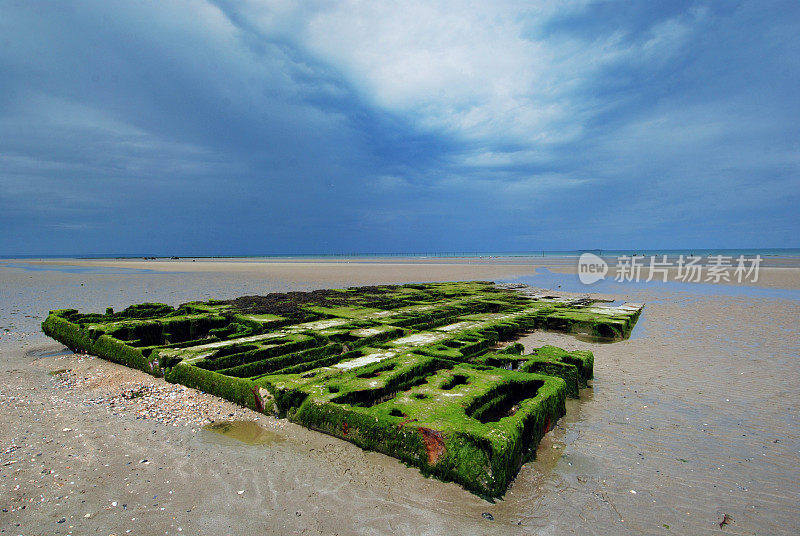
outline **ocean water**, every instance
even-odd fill
[[[444,257],[484,258],[488,257],[509,258],[519,257],[523,258],[536,257],[552,258],[565,257],[578,257],[582,254],[588,252],[607,258],[623,256],[659,256],[666,255],[670,258],[676,258],[681,255],[705,257],[719,255],[735,257],[742,255],[749,257],[758,255],[764,257],[800,259],[800,248],[746,248],[724,249],[705,248],[685,249],[590,249],[568,250],[540,250],[509,252],[476,252],[460,251],[446,252],[438,251],[396,252],[376,252],[372,253],[356,252],[328,253],[290,253],[262,254],[258,253],[231,255],[182,255],[183,258],[203,258],[212,259],[231,258],[235,259],[248,258],[335,258],[339,257],[356,258],[383,258],[390,257],[437,258]],[[155,256],[159,258],[167,258],[173,255],[156,255],[149,253],[138,254],[127,253],[123,254],[43,255],[0,255],[0,259],[129,259]]]
[[[617,295],[637,291],[679,292],[697,296],[714,296],[766,298],[800,301],[800,289],[787,289],[747,285],[702,283],[674,281],[632,281],[618,282],[611,276],[588,285],[581,282],[577,274],[572,274],[552,272],[547,267],[537,267],[534,275],[498,281],[504,283],[521,283],[534,287],[576,293],[595,293]]]
[[[41,265],[26,263],[4,263],[4,267],[21,269],[27,271],[53,271],[65,273],[84,274],[138,274],[151,272],[154,270],[120,267],[112,268],[63,265]]]

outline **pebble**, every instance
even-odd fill
[[[160,423],[175,426],[202,426],[224,418],[248,419],[246,408],[238,408],[231,412],[224,401],[216,397],[180,385],[168,384],[155,378],[115,383],[101,370],[80,372],[67,369],[52,376],[58,387],[86,390],[86,396],[82,402],[89,404],[106,405],[108,411],[116,415],[131,414],[137,419],[154,421]],[[63,428],[64,432],[74,431],[72,428]],[[149,464],[149,460],[143,460],[139,463]],[[138,372],[130,371],[133,375]]]

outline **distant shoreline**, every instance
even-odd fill
[[[578,274],[578,257],[558,257],[337,257],[274,257],[206,258],[190,257],[145,259],[141,257],[118,259],[51,258],[47,259],[1,259],[0,266],[28,271],[51,271],[81,273],[231,273],[248,274],[272,281],[315,281],[323,271],[331,286],[346,281],[354,274],[374,284],[384,284],[402,281],[507,280],[547,272],[558,274]],[[800,289],[800,257],[762,257],[758,281],[744,281],[738,284],[731,281],[719,281],[718,285],[730,285],[793,289]],[[667,271],[669,281],[680,282],[680,275],[672,256],[670,267]],[[646,256],[642,261],[641,278],[645,281],[649,274],[649,260]],[[613,271],[618,261],[616,257],[604,257]],[[584,292],[597,292],[596,287],[586,286]],[[700,266],[708,265],[708,259],[701,258]],[[693,285],[703,281],[692,281],[681,284]],[[614,279],[613,272],[607,279]]]
[[[514,259],[575,258],[585,253],[591,253],[606,258],[624,256],[660,256],[677,257],[681,255],[705,257],[712,255],[719,255],[736,257],[740,255],[751,256],[760,255],[764,258],[800,258],[800,248],[722,248],[670,249],[637,249],[590,249],[568,250],[549,250],[514,252],[432,252],[358,253],[233,255],[174,255],[138,254],[90,254],[68,255],[0,255],[0,260],[145,260],[182,260],[186,259],[209,260],[235,260],[258,259],[262,260],[321,259],[372,259],[376,260],[389,259]]]

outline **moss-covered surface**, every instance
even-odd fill
[[[532,329],[548,329],[620,339],[628,337],[643,307],[637,304],[609,307],[587,300],[571,300],[549,296],[532,297],[486,282],[460,282],[370,287],[250,296],[225,301],[191,302],[175,308],[162,304],[137,304],[117,313],[109,308],[105,314],[81,314],[74,309],[53,310],[42,325],[44,332],[72,349],[93,354],[219,396],[255,410],[286,417],[305,426],[345,439],[362,447],[387,453],[442,479],[455,481],[479,495],[501,497],[519,468],[534,451],[542,435],[565,413],[565,397],[575,397],[592,376],[593,358],[591,352],[570,352],[547,345],[523,356],[520,343],[498,349],[500,341],[509,341]]]

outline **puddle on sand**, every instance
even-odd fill
[[[33,350],[26,352],[26,355],[37,359],[53,357],[57,357],[71,355],[75,353],[67,348],[64,348],[61,350],[54,351],[50,350]]]
[[[535,459],[532,461],[533,467],[541,473],[548,474],[552,473],[563,459],[565,450],[577,436],[572,430],[572,425],[580,420],[581,404],[591,400],[594,391],[590,388],[581,388],[579,399],[566,399],[566,414],[560,419],[556,428],[544,435],[537,448]]]
[[[229,438],[248,445],[271,445],[285,441],[282,437],[276,433],[268,430],[257,423],[253,421],[218,421],[202,427],[206,433],[201,437],[209,442],[224,443],[229,443],[224,438]]]
[[[562,437],[556,437],[551,433],[544,436],[537,447],[536,455],[532,462],[534,468],[539,472],[545,474],[550,474],[556,467],[562,456],[565,445]]]
[[[597,336],[588,334],[574,333],[570,333],[573,337],[580,341],[590,343],[604,344],[608,344],[612,343],[619,342],[619,339],[610,338]]]

